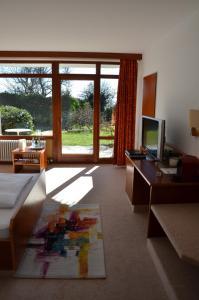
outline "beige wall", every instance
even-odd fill
[[[199,156],[199,137],[191,137],[188,119],[189,109],[199,109],[199,11],[198,11],[176,27],[155,44],[148,48],[148,49],[144,54],[143,65],[141,66],[142,72],[142,78],[147,75],[158,72],[157,87],[156,112],[156,117],[162,118],[166,120],[166,139],[168,143],[174,144],[187,153]],[[138,91],[138,110],[140,113],[140,109],[142,100],[142,90],[141,87]],[[140,80],[139,85],[140,87],[142,85]],[[136,122],[139,123],[139,118]]]

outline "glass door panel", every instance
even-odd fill
[[[115,122],[115,109],[117,98],[117,91],[118,79],[101,79],[100,86],[100,136],[113,136],[114,138]]]
[[[99,158],[113,158],[114,150],[114,140],[100,139],[99,152]]]
[[[105,79],[105,78],[100,80],[100,121],[99,144],[99,158],[113,158],[114,135],[115,133],[115,110],[117,98],[117,91],[118,79]]]
[[[94,103],[93,99],[94,91],[94,84],[92,80],[61,80],[61,120],[62,130],[61,134],[62,148],[62,155],[72,154],[81,155],[92,155],[94,150],[93,149],[93,119]]]

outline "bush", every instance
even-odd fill
[[[41,95],[35,94],[23,95],[7,93],[0,93],[0,106],[3,105],[13,106],[17,108],[24,109],[30,113],[33,119],[35,129],[36,128],[38,128],[42,130],[51,130],[52,128],[52,97],[45,97]]]
[[[16,107],[7,105],[5,106],[0,106],[1,117],[2,131],[3,132],[6,130],[4,129],[17,128],[27,128],[32,130],[34,129],[33,120],[32,116],[31,115],[28,111],[24,109],[20,109]]]

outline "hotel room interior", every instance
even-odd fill
[[[198,230],[199,174],[198,169],[199,147],[199,58],[199,0],[149,1],[145,0],[101,1],[57,0],[24,1],[2,0],[0,6],[0,166],[1,190],[4,186],[3,176],[19,172],[25,177],[32,173],[39,186],[38,201],[39,213],[35,209],[36,218],[26,215],[25,220],[29,218],[36,223],[42,208],[44,197],[55,199],[64,196],[67,205],[86,204],[99,204],[102,223],[106,277],[102,278],[71,279],[57,278],[21,278],[14,276],[11,270],[0,270],[0,300],[45,298],[51,300],[65,299],[78,300],[84,297],[88,299],[119,300],[123,299],[136,300],[199,300],[198,278],[199,274]],[[156,159],[137,159],[124,151],[136,149],[143,152],[143,115],[156,120],[163,120],[165,125],[160,147],[164,147],[164,154]],[[91,142],[80,147],[68,144],[64,134],[79,132],[77,128],[70,126],[70,122],[83,122],[84,117],[89,121]],[[5,124],[5,106],[14,104],[20,109],[29,108],[33,116],[28,126],[19,123]],[[32,82],[36,79],[45,82],[46,94],[29,90],[21,96],[19,89],[12,84],[8,87],[9,81],[22,86],[22,79]],[[178,163],[177,172],[183,172],[184,182],[160,183],[165,178],[173,178],[162,173],[165,166],[174,171],[176,156]],[[3,258],[8,248],[10,257],[17,256],[18,243],[5,246],[4,237],[0,235],[0,265],[9,258]],[[14,148],[24,147],[24,139],[27,146],[32,147],[32,157],[24,156]],[[91,96],[82,118],[81,101],[87,95]],[[153,165],[154,178],[151,180],[145,167]],[[36,122],[43,105],[44,109],[43,120]],[[42,101],[46,98],[51,102],[47,111]],[[17,268],[19,262],[17,257],[11,265],[11,269]],[[80,132],[87,137],[86,125],[82,126]],[[71,110],[64,103],[64,99],[70,99]],[[24,100],[25,105],[18,105],[13,100]],[[13,111],[13,118],[18,119],[19,112]],[[186,222],[194,225],[190,233]],[[186,172],[197,173],[196,179]],[[33,111],[28,101],[34,101]],[[103,103],[102,90],[107,102]],[[164,165],[165,153],[169,155]],[[4,185],[8,187],[9,175]],[[4,219],[0,207],[0,219]],[[41,143],[38,148],[33,142]]]

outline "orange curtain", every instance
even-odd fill
[[[118,165],[125,165],[125,149],[134,149],[135,133],[135,125],[136,103],[137,81],[137,60],[131,60],[125,59],[121,60],[120,67],[120,71],[118,87],[118,93],[116,111],[115,136],[114,147],[114,151],[115,163]]]

